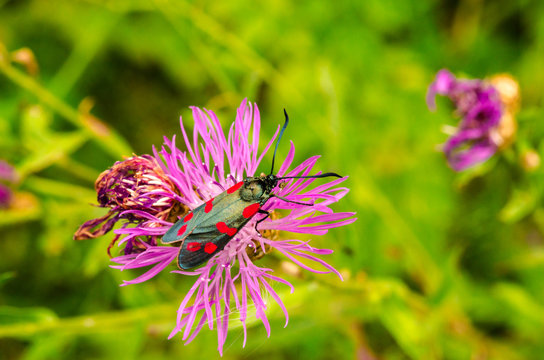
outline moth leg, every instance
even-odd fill
[[[270,217],[271,213],[267,211],[260,209],[256,212],[262,214],[266,214],[266,216],[259,220],[255,223],[255,230],[260,234],[259,230],[257,229],[257,225],[261,223],[263,221]]]

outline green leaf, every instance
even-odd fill
[[[68,156],[84,144],[88,139],[88,135],[83,131],[61,134],[56,134],[49,143],[43,145],[41,148],[37,149],[16,168],[22,179],[32,173],[37,172],[46,168]]]

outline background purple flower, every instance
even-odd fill
[[[15,182],[17,178],[14,168],[10,164],[3,160],[0,160],[0,180],[7,181],[5,182],[11,183]],[[13,194],[10,188],[6,185],[0,182],[0,208],[8,207],[13,197]]]
[[[260,244],[260,251],[273,248],[304,269],[317,273],[335,273],[341,278],[340,272],[317,256],[331,254],[333,250],[313,248],[308,242],[295,239],[276,240],[257,233],[254,223],[264,215],[258,214],[244,227],[235,236],[222,251],[217,254],[205,265],[192,271],[173,271],[180,274],[195,276],[195,283],[186,295],[178,310],[177,323],[170,337],[181,331],[183,339],[190,343],[206,323],[210,329],[216,328],[218,336],[218,349],[221,354],[227,336],[229,319],[232,313],[236,312],[244,330],[244,345],[247,337],[246,324],[249,309],[253,309],[270,336],[270,328],[266,315],[268,293],[284,311],[287,325],[288,319],[287,311],[278,295],[269,284],[270,280],[278,281],[295,290],[289,282],[273,275],[273,269],[256,267],[246,249],[256,249],[255,243]],[[212,111],[192,107],[194,129],[191,141],[182,122],[181,129],[187,152],[177,149],[175,135],[172,139],[164,138],[165,144],[160,150],[154,148],[155,157],[168,178],[177,187],[171,198],[192,209],[244,179],[255,174],[261,161],[279,133],[279,126],[274,136],[259,154],[260,115],[257,106],[243,101],[238,109],[236,118],[226,135],[217,117]],[[349,189],[338,186],[347,178],[342,178],[323,183],[321,178],[315,187],[314,179],[292,179],[277,187],[273,192],[290,200],[315,204],[311,206],[299,205],[272,198],[263,206],[264,210],[272,211],[282,209],[289,211],[285,217],[265,220],[259,226],[259,230],[279,230],[316,235],[326,234],[330,228],[350,224],[356,220],[351,212],[336,213],[329,207],[346,195]],[[111,259],[120,265],[112,266],[121,270],[151,266],[149,270],[134,280],[125,281],[123,285],[138,283],[150,279],[172,263],[177,256],[178,248],[152,245],[149,241],[143,241],[144,252],[129,254]],[[134,226],[119,229],[115,232],[124,236],[121,243],[141,238],[160,238],[174,223],[143,211],[137,211],[144,220]],[[277,172],[277,176],[291,176],[315,174],[314,166],[320,156],[313,156],[292,168],[296,148],[292,142],[285,160]],[[240,284],[238,291],[235,285],[236,281]]]
[[[455,134],[449,138],[443,148],[449,164],[455,171],[460,171],[485,161],[495,154],[501,144],[501,140],[497,138],[496,132],[504,112],[499,94],[495,87],[486,81],[478,80],[459,79],[447,70],[443,69],[438,72],[434,81],[429,87],[426,98],[428,107],[432,110],[436,110],[435,95],[447,96],[452,100],[456,108],[456,112],[461,118]]]

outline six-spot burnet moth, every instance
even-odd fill
[[[274,168],[274,162],[279,143],[289,121],[288,115],[284,109],[285,122],[280,132],[275,148],[272,161],[272,166],[270,174],[257,177],[249,177],[231,187],[222,193],[200,205],[174,224],[165,234],[162,239],[162,244],[174,244],[181,243],[178,258],[178,266],[182,269],[192,268],[205,262],[224,248],[240,229],[244,227],[258,212],[267,215],[256,222],[255,227],[270,215],[267,211],[260,209],[270,198],[275,197],[287,202],[310,206],[314,204],[295,202],[281,197],[272,193],[279,181],[284,179],[305,178],[342,177],[332,172],[317,175],[305,176],[279,177],[273,174]]]

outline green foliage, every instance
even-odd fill
[[[364,358],[407,359],[540,359],[544,350],[544,211],[542,207],[544,171],[540,168],[527,172],[522,155],[532,149],[544,158],[542,95],[544,91],[544,3],[537,1],[340,1],[332,2],[244,1],[28,1],[0,1],[0,157],[15,165],[20,178],[13,186],[17,201],[0,214],[0,359],[127,359],[218,358],[215,333],[206,329],[187,347],[177,338],[165,340],[175,323],[176,308],[193,280],[166,272],[144,284],[121,287],[117,284],[137,274],[110,270],[106,249],[113,235],[90,241],[74,242],[71,236],[80,224],[105,212],[88,204],[95,202],[93,183],[99,173],[126,155],[148,153],[166,137],[179,133],[179,114],[190,125],[190,104],[216,110],[224,126],[234,119],[235,109],[244,97],[258,103],[263,121],[263,139],[270,138],[286,107],[292,120],[287,136],[297,144],[296,161],[320,153],[319,169],[350,175],[350,193],[335,207],[342,211],[357,211],[358,222],[312,239],[316,246],[335,249],[327,259],[347,277],[343,283],[330,275],[284,274],[277,253],[262,259],[295,284],[294,295],[281,284],[274,284],[291,316],[285,329],[281,308],[270,307],[272,334],[269,340],[259,321],[250,321],[248,342],[242,350],[242,329],[234,321],[225,346],[225,359],[343,359]],[[436,146],[446,140],[439,127],[452,121],[447,102],[439,102],[438,113],[429,113],[424,100],[426,88],[440,67],[481,78],[500,72],[512,73],[521,83],[523,101],[516,144],[498,157],[461,175],[452,173]],[[7,60],[19,49],[28,48],[35,57],[20,64]]]

